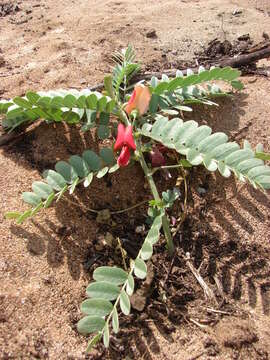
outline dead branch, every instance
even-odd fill
[[[197,280],[204,291],[205,295],[209,300],[215,302],[213,303],[217,304],[217,301],[214,293],[211,288],[207,285],[197,269],[194,266],[191,261],[189,253],[186,253],[186,258],[185,258],[187,266],[188,266],[190,270],[193,274]]]
[[[261,59],[270,57],[270,44],[269,46],[263,49],[252,52],[248,54],[245,54],[237,56],[233,58],[227,59],[225,59],[219,63],[219,66],[222,67],[229,66],[235,68],[241,67],[255,62]]]

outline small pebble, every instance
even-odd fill
[[[243,10],[239,9],[235,9],[232,14],[233,16],[237,16],[243,13]]]

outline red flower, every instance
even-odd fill
[[[114,150],[116,151],[121,149],[121,151],[119,156],[117,162],[119,166],[127,166],[129,162],[130,156],[130,149],[134,150],[135,151],[136,150],[136,146],[134,140],[132,130],[132,126],[130,125],[126,127],[121,123],[119,123],[118,127],[117,138],[114,146]]]

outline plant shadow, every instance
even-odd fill
[[[133,346],[129,347],[126,335],[117,337],[107,355],[113,359],[119,359],[119,354],[135,358],[154,359],[153,354],[160,354],[160,347],[156,338],[157,334],[170,342],[174,342],[173,333],[183,322],[188,321],[190,310],[194,311],[193,302],[203,298],[203,291],[185,265],[184,255],[188,251],[196,268],[200,268],[201,274],[216,292],[216,277],[222,285],[222,291],[227,302],[239,301],[247,297],[250,308],[256,308],[260,302],[264,316],[270,314],[270,285],[269,280],[270,268],[267,262],[269,255],[264,244],[252,245],[241,240],[242,235],[251,236],[258,230],[258,225],[268,221],[267,210],[270,204],[269,197],[247,186],[247,191],[243,194],[234,180],[226,180],[217,175],[208,174],[200,168],[192,170],[189,186],[191,190],[188,202],[190,211],[181,229],[174,239],[183,256],[176,259],[170,273],[157,273],[152,299],[147,299],[147,305],[144,311],[148,316],[145,320],[138,311],[128,320],[122,319],[123,325],[127,325]],[[90,210],[100,211],[106,209],[113,211],[123,209],[145,200],[149,194],[145,187],[144,175],[137,164],[106,176],[100,180],[94,179],[89,190],[79,186],[74,197],[69,196],[56,204],[53,210],[49,210],[46,220],[40,221],[40,217],[32,220],[30,230],[17,225],[11,225],[10,230],[15,237],[27,240],[27,250],[34,256],[42,256],[46,254],[48,265],[55,270],[66,262],[68,270],[74,280],[78,280],[83,274],[89,279],[94,268],[104,263],[122,266],[122,258],[107,247],[100,246],[99,239],[109,233],[131,241],[134,247],[143,240],[141,235],[134,235],[136,226],[145,222],[146,205],[123,214],[114,216],[106,222],[97,222],[97,214]],[[5,155],[16,162],[19,154],[25,158],[24,166],[38,169],[40,173],[48,168],[52,168],[59,159],[67,160],[70,155],[81,154],[86,149],[99,150],[100,146],[110,145],[112,139],[101,144],[93,133],[88,132],[83,134],[75,127],[67,128],[64,124],[51,125],[41,124],[11,146],[6,146]],[[216,131],[223,131],[234,137],[242,136],[242,131],[239,127],[239,119],[244,113],[246,94],[237,94],[234,100],[226,98],[218,101],[222,111],[216,108],[195,107],[191,116],[202,124],[207,123]],[[165,260],[166,268],[170,268],[171,259],[165,256],[164,243],[157,247],[157,268]],[[161,288],[159,284],[166,279],[165,291],[170,305],[170,309],[160,301]],[[199,195],[197,190],[199,186],[207,190],[205,197]],[[175,176],[165,186],[173,188]],[[229,183],[231,198],[225,194]],[[197,312],[203,311],[199,305]],[[203,299],[200,304],[206,305]],[[158,184],[163,181],[158,178]]]

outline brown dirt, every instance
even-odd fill
[[[0,247],[0,359],[171,359],[176,360],[203,359],[267,359],[270,352],[270,265],[270,233],[269,196],[237,183],[233,179],[227,180],[199,169],[193,169],[189,177],[190,195],[188,201],[189,213],[181,231],[175,239],[178,248],[173,264],[164,252],[164,244],[158,245],[153,260],[153,270],[156,275],[143,312],[135,311],[128,317],[121,317],[121,334],[113,338],[111,349],[105,352],[100,346],[92,355],[86,357],[84,352],[87,340],[76,332],[76,322],[80,317],[79,304],[85,297],[85,288],[89,281],[94,267],[103,263],[121,264],[121,257],[107,248],[100,248],[100,236],[108,231],[136,244],[142,240],[138,234],[134,239],[135,228],[145,220],[143,207],[124,215],[114,215],[113,223],[98,224],[93,214],[63,201],[23,226],[17,226],[1,218]],[[0,94],[5,98],[23,94],[27,89],[39,90],[75,87],[82,88],[100,81],[111,65],[110,52],[132,43],[146,69],[157,70],[170,68],[191,61],[202,46],[215,38],[232,40],[248,32],[255,43],[262,40],[262,32],[270,33],[270,6],[268,0],[221,0],[119,1],[42,1],[27,0],[15,2],[0,0],[0,71],[1,83]],[[81,135],[76,128],[41,124],[15,143],[0,150],[1,213],[13,209],[24,209],[20,197],[21,192],[29,189],[33,180],[39,179],[42,171],[74,153],[81,153],[84,148],[101,146],[88,134]],[[231,99],[221,99],[219,108],[195,107],[192,117],[201,123],[208,123],[217,131],[224,131],[240,142],[246,137],[253,145],[261,141],[269,151],[270,82],[265,78],[245,77],[245,91]],[[146,196],[143,175],[138,168],[126,168],[100,181],[95,181],[86,194],[83,190],[77,194],[78,201],[88,207],[118,209],[126,207],[143,200]],[[183,255],[188,251],[205,280],[215,292],[220,304],[219,308],[205,299],[203,292],[186,266]],[[158,37],[150,38],[145,35],[153,29]],[[206,189],[204,196],[199,194],[198,187]],[[213,312],[210,308],[218,309],[224,313]],[[233,15],[234,10],[240,10],[239,15]],[[166,295],[166,307],[162,300]]]

